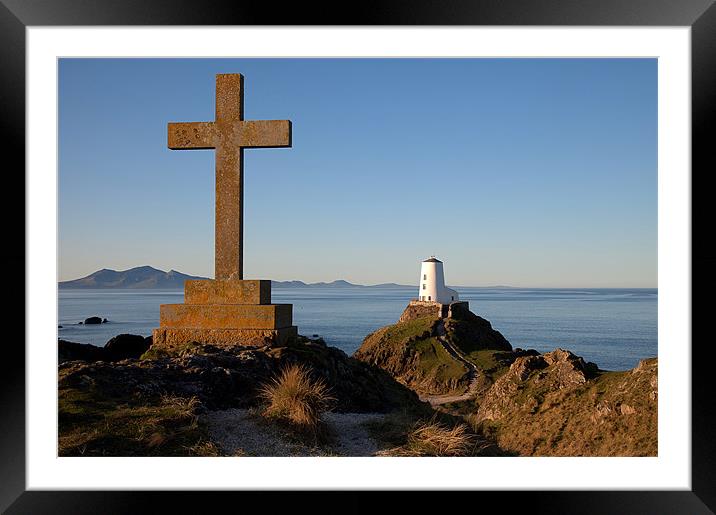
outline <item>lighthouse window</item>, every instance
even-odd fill
[[[426,284],[423,284],[422,287],[424,291],[426,288]]]
[[[425,280],[427,279],[427,275],[425,273],[423,276],[424,281]]]

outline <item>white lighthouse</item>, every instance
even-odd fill
[[[446,287],[444,280],[443,263],[433,256],[421,262],[421,266],[418,299],[425,302],[434,302],[442,304],[449,304],[459,300],[459,296],[456,291]]]

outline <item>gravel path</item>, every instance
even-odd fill
[[[330,446],[312,447],[288,440],[282,435],[280,430],[270,424],[262,423],[246,409],[231,409],[210,412],[202,418],[207,423],[210,438],[219,448],[222,455],[235,456],[373,456],[378,450],[378,446],[370,436],[363,423],[373,420],[379,420],[386,415],[374,413],[328,413],[323,417],[336,436],[336,441]]]

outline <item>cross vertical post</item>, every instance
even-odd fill
[[[285,120],[243,121],[243,76],[239,74],[217,74],[216,79],[216,105],[214,122],[168,123],[168,148],[177,150],[196,149],[215,149],[215,280],[243,280],[243,150],[247,147],[262,148],[291,147],[291,121]]]

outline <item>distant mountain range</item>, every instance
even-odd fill
[[[141,266],[122,271],[107,269],[99,270],[85,277],[79,279],[59,282],[58,286],[62,289],[100,288],[133,289],[183,289],[184,281],[190,279],[208,279],[204,277],[187,275],[174,270],[167,272],[148,266]],[[368,286],[350,283],[344,280],[337,280],[332,282],[306,283],[302,281],[272,281],[272,287],[277,288],[289,287],[309,288],[318,287],[341,288],[345,287],[372,288],[385,288],[406,286],[393,283],[386,283]]]
[[[59,282],[59,288],[66,289],[89,288],[120,288],[143,289],[178,289],[183,288],[185,279],[204,279],[201,277],[188,275],[172,270],[165,272],[149,266],[141,266],[122,271],[117,271],[109,269],[101,269],[85,277],[74,280]]]

